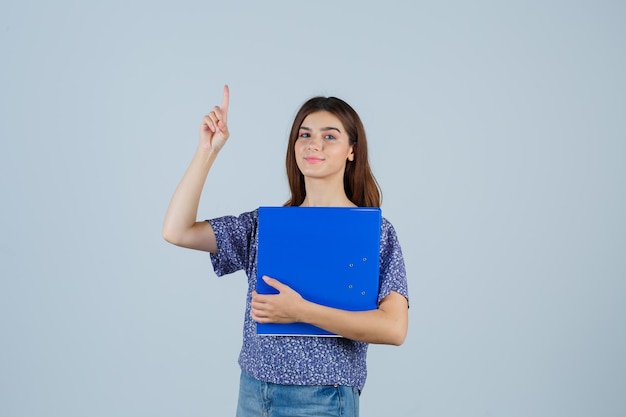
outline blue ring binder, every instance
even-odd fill
[[[346,310],[357,311],[376,309],[379,283],[381,208],[315,207],[259,207],[257,278],[256,291],[261,294],[274,294],[278,292],[261,280],[264,275],[274,278],[296,290],[307,300],[327,306]],[[305,323],[279,324],[257,324],[257,335],[337,336],[330,332]]]

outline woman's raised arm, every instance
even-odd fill
[[[204,117],[201,123],[198,146],[191,162],[175,191],[168,207],[163,224],[163,236],[166,241],[178,246],[210,252],[218,252],[214,233],[209,223],[204,221],[197,221],[197,213],[201,194],[209,171],[217,155],[229,137],[228,123],[229,87],[224,85],[222,104],[213,108],[211,112]]]

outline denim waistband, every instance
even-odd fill
[[[297,385],[283,385],[260,381],[242,371],[240,379],[239,397],[237,409],[237,417],[359,417],[359,390],[355,387],[336,385],[321,386]]]

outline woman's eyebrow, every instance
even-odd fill
[[[339,132],[337,133],[341,133],[340,129],[336,128],[337,127],[327,126],[329,127],[324,127],[319,130],[323,131],[327,131],[332,130]],[[311,131],[312,129],[308,127],[304,126],[302,126],[301,125],[300,130]]]

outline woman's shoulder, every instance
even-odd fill
[[[381,230],[384,232],[391,232],[395,234],[395,229],[392,223],[386,217],[382,216],[381,219]]]

